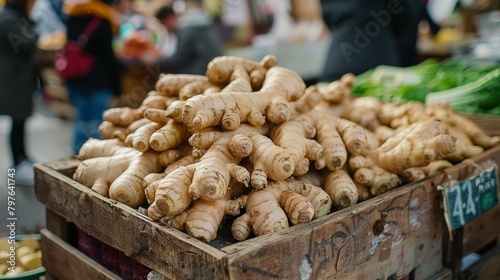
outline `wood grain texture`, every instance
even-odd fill
[[[423,260],[420,265],[416,266],[413,272],[413,280],[430,280],[447,279],[445,276],[449,274],[450,280],[452,275],[452,274],[450,269],[444,268],[443,259],[443,247],[441,246],[437,252],[430,258]]]
[[[475,252],[481,249],[496,239],[500,237],[500,228],[499,224],[500,218],[500,203],[497,206],[472,221],[464,226],[463,249],[463,257],[470,253]]]
[[[438,273],[428,278],[427,280],[452,280],[453,278],[453,274],[451,270],[446,268],[444,269]]]
[[[500,127],[499,125],[500,121],[500,117],[493,115],[492,115],[470,114],[472,115],[464,115],[469,119],[471,120],[475,123],[489,135],[493,136],[496,135],[500,135]]]
[[[497,246],[482,256],[480,260],[475,263],[470,267],[460,274],[459,279],[470,280],[485,280],[500,279],[500,246]]]
[[[200,279],[206,277],[210,279],[223,279],[225,274],[221,259],[226,255],[218,250],[179,231],[153,222],[147,217],[125,205],[99,195],[88,188],[70,178],[63,175],[58,171],[44,165],[35,165],[35,193],[38,199],[49,209],[73,223],[101,241],[123,252],[148,267],[172,279]],[[76,166],[66,166],[66,171]]]
[[[46,229],[41,229],[42,243],[41,241],[43,255],[42,260],[47,272],[58,279],[79,279],[86,280],[115,279],[122,279],[115,274],[114,274],[73,247],[68,244],[58,237]]]
[[[66,241],[68,240],[68,224],[66,220],[49,209],[46,209],[45,213],[46,219],[46,227],[49,231],[63,240]]]

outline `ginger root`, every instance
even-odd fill
[[[158,181],[155,194],[155,199],[148,209],[149,216],[154,220],[158,220],[164,216],[171,217],[179,214],[187,208],[193,199],[201,198],[208,201],[215,201],[222,198],[226,194],[231,178],[248,186],[250,179],[250,174],[245,168],[238,165],[241,159],[247,156],[252,152],[253,144],[251,140],[246,136],[238,134],[230,138],[222,137],[215,141],[199,161],[190,165],[178,168]]]
[[[307,122],[313,123],[316,128],[316,141],[323,146],[323,152],[321,158],[314,163],[316,169],[321,169],[326,168],[331,171],[337,170],[343,167],[347,159],[348,152],[355,155],[360,153],[367,146],[367,137],[364,129],[360,126],[354,123],[322,111],[312,111],[300,116],[299,118],[308,118]]]
[[[289,154],[294,165],[294,176],[298,176],[306,174],[309,171],[310,161],[314,161],[320,159],[323,153],[323,147],[314,138],[316,135],[316,129],[311,119],[298,117],[289,121],[278,125],[274,130],[272,134],[272,138],[275,144],[285,150]]]
[[[179,96],[180,91],[185,87],[195,84],[200,83],[207,83],[209,82],[207,77],[203,75],[181,74],[161,74],[155,86],[157,92],[164,96]]]
[[[251,231],[257,236],[263,235],[275,232],[289,227],[289,221],[293,225],[310,221],[316,216],[317,217],[330,212],[331,201],[327,194],[323,192],[320,188],[312,185],[306,186],[303,182],[294,180],[287,180],[285,181],[270,181],[265,189],[251,191],[247,198],[246,207],[246,213],[236,219],[232,225],[232,229],[233,237],[237,240],[243,240],[247,239]]]
[[[461,115],[454,112],[452,108],[447,104],[437,104],[427,109],[427,112],[431,115],[439,119],[449,127],[454,127],[461,130],[469,137],[473,144],[481,147],[485,149],[488,149],[499,144],[500,144],[500,136],[490,136],[485,133],[479,126],[472,121]]]
[[[259,62],[243,58],[230,56],[223,56],[214,58],[207,66],[206,77],[214,84],[226,83],[230,81],[234,71],[239,67],[242,67],[250,77],[252,87],[257,88],[261,86],[267,71],[271,68],[277,65],[277,60],[275,56],[271,55],[267,55]]]
[[[125,127],[129,126],[133,122],[143,118],[144,111],[149,108],[166,109],[167,105],[167,98],[163,96],[157,95],[148,95],[141,104],[139,108],[135,109],[126,107],[120,108],[111,108],[107,110],[103,113],[103,119],[115,125]]]
[[[146,200],[143,185],[143,180],[148,174],[160,172],[162,168],[158,160],[159,153],[155,151],[149,151],[139,154],[131,159],[125,171],[117,178],[113,182],[109,187],[109,198],[110,198],[123,203],[133,208],[137,208],[143,204]]]
[[[73,175],[73,179],[90,188],[101,195],[107,197],[109,196],[109,186],[125,171],[133,160],[141,154],[132,148],[122,147],[121,149],[112,154],[108,154],[104,153],[100,156],[94,153],[92,157],[87,158],[81,161],[77,167]],[[88,145],[96,142],[92,141],[89,143],[84,144]]]
[[[380,194],[395,188],[401,185],[401,182],[399,176],[382,168],[370,158],[359,155],[349,157],[349,163],[348,161],[349,168],[353,173],[353,180],[358,189],[365,187],[371,196]]]
[[[182,110],[182,120],[188,127],[200,130],[212,126],[223,125],[224,129],[232,130],[236,129],[242,122],[247,122],[254,126],[260,126],[265,122],[266,116],[272,123],[281,123],[289,120],[291,116],[292,111],[288,102],[296,100],[301,97],[305,89],[305,85],[298,74],[288,69],[276,66],[270,69],[266,73],[264,83],[260,91],[256,92],[222,92],[217,94],[199,95],[191,98],[184,102]],[[169,108],[169,116],[180,115],[176,106],[176,110]]]
[[[142,186],[142,181],[144,177],[150,173],[159,172],[162,168],[158,159],[160,154],[156,152],[150,152],[142,153],[132,148],[126,147],[118,139],[98,140],[92,139],[88,141],[83,145],[79,156],[82,160],[74,172],[73,177],[75,180],[91,188],[98,193],[124,203],[129,206],[136,208],[145,202],[144,188]]]
[[[160,173],[151,173],[146,176],[143,181],[143,188],[145,189],[145,193],[148,204],[153,203],[155,198],[156,193],[156,189],[161,179],[172,172],[178,168],[183,166],[187,166],[195,162],[191,154],[188,154],[181,157],[177,160],[168,165],[164,171]],[[182,152],[178,154],[182,156]]]
[[[412,167],[419,167],[424,166],[434,160],[442,158],[456,150],[455,144],[456,137],[446,134],[447,129],[445,125],[438,121],[431,120],[414,123],[390,138],[378,148],[374,151],[373,158],[376,163],[385,170],[396,173]]]
[[[268,179],[278,180],[284,180],[290,177],[294,171],[294,163],[288,153],[283,149],[275,145],[273,141],[266,136],[254,133],[254,134],[249,135],[254,147],[249,156],[250,161],[253,165],[253,169],[251,175],[251,186],[256,189],[261,189],[266,187]]]
[[[336,209],[342,209],[348,207],[357,203],[359,194],[358,193],[358,189],[345,168],[334,171],[327,175],[324,186],[323,187],[326,192],[331,198],[333,205]]]
[[[249,189],[244,187],[242,184],[233,181],[230,186],[228,191],[224,197],[215,201],[207,201],[199,198],[190,209],[176,216],[169,221],[170,225],[180,230],[185,230],[187,234],[203,242],[208,243],[215,239],[217,236],[217,232],[221,225],[225,216],[227,215],[236,216],[240,214],[240,210],[245,207],[247,195]]]
[[[201,149],[207,149],[220,137],[230,137],[239,134],[248,136],[254,146],[249,156],[249,158],[253,165],[253,170],[251,176],[251,184],[253,188],[260,189],[266,187],[268,179],[279,180],[283,180],[290,177],[293,173],[294,169],[294,164],[289,154],[283,149],[275,145],[273,141],[264,135],[268,130],[268,125],[257,127],[243,124],[235,130],[224,131],[224,132],[212,130],[198,132],[193,134],[188,142],[194,147]]]

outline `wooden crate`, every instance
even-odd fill
[[[415,183],[391,191],[380,196],[303,225],[298,225],[274,234],[254,238],[237,243],[225,237],[224,228],[218,233],[223,236],[216,242],[205,244],[179,231],[152,221],[134,209],[99,195],[69,177],[79,163],[75,159],[36,165],[35,193],[37,197],[48,209],[102,241],[132,257],[137,261],[171,279],[396,279],[410,275],[412,279],[449,279],[450,274],[442,265],[443,237],[446,233],[440,193],[436,187],[448,180],[444,174],[439,174]],[[456,165],[447,172],[449,176],[460,179],[469,174],[471,165],[465,163]],[[500,163],[500,147],[496,147],[474,158],[475,162],[480,163],[492,159]]]

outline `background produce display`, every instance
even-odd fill
[[[43,274],[45,271],[42,266],[42,254],[41,247],[38,236],[30,235],[20,236],[16,238],[16,242],[12,244],[12,239],[6,238],[0,238],[0,279],[33,279],[38,276]],[[15,247],[15,251],[11,251],[11,247]]]
[[[417,65],[405,68],[385,66],[379,66],[358,76],[358,81],[354,87],[353,92],[360,95],[380,98],[385,101],[400,102],[418,101],[430,105],[442,102],[448,102],[456,112],[472,114],[472,113],[500,115],[500,67],[496,64],[487,64],[471,65],[467,61],[456,59],[442,62],[427,60]]]
[[[100,129],[104,140],[89,139],[81,149],[77,158],[81,161],[74,174],[74,179],[103,195],[145,212],[152,219],[179,229],[204,242],[210,242],[216,238],[218,230],[228,216],[237,216],[232,225],[233,238],[240,240],[273,232],[326,215],[400,186],[421,179],[500,143],[500,137],[490,137],[447,105],[439,104],[427,107],[418,102],[402,104],[384,102],[372,97],[351,98],[352,87],[358,84],[354,76],[349,74],[323,87],[307,86],[297,73],[279,66],[274,56],[267,56],[258,62],[236,57],[216,57],[207,67],[206,75],[162,75],[153,90],[138,109],[114,108],[107,111]]]

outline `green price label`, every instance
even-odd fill
[[[444,190],[444,198],[446,201],[446,210],[451,230],[454,230],[463,226],[477,217],[481,215],[499,203],[498,190],[497,168],[496,165],[486,169],[480,173],[471,177]]]

